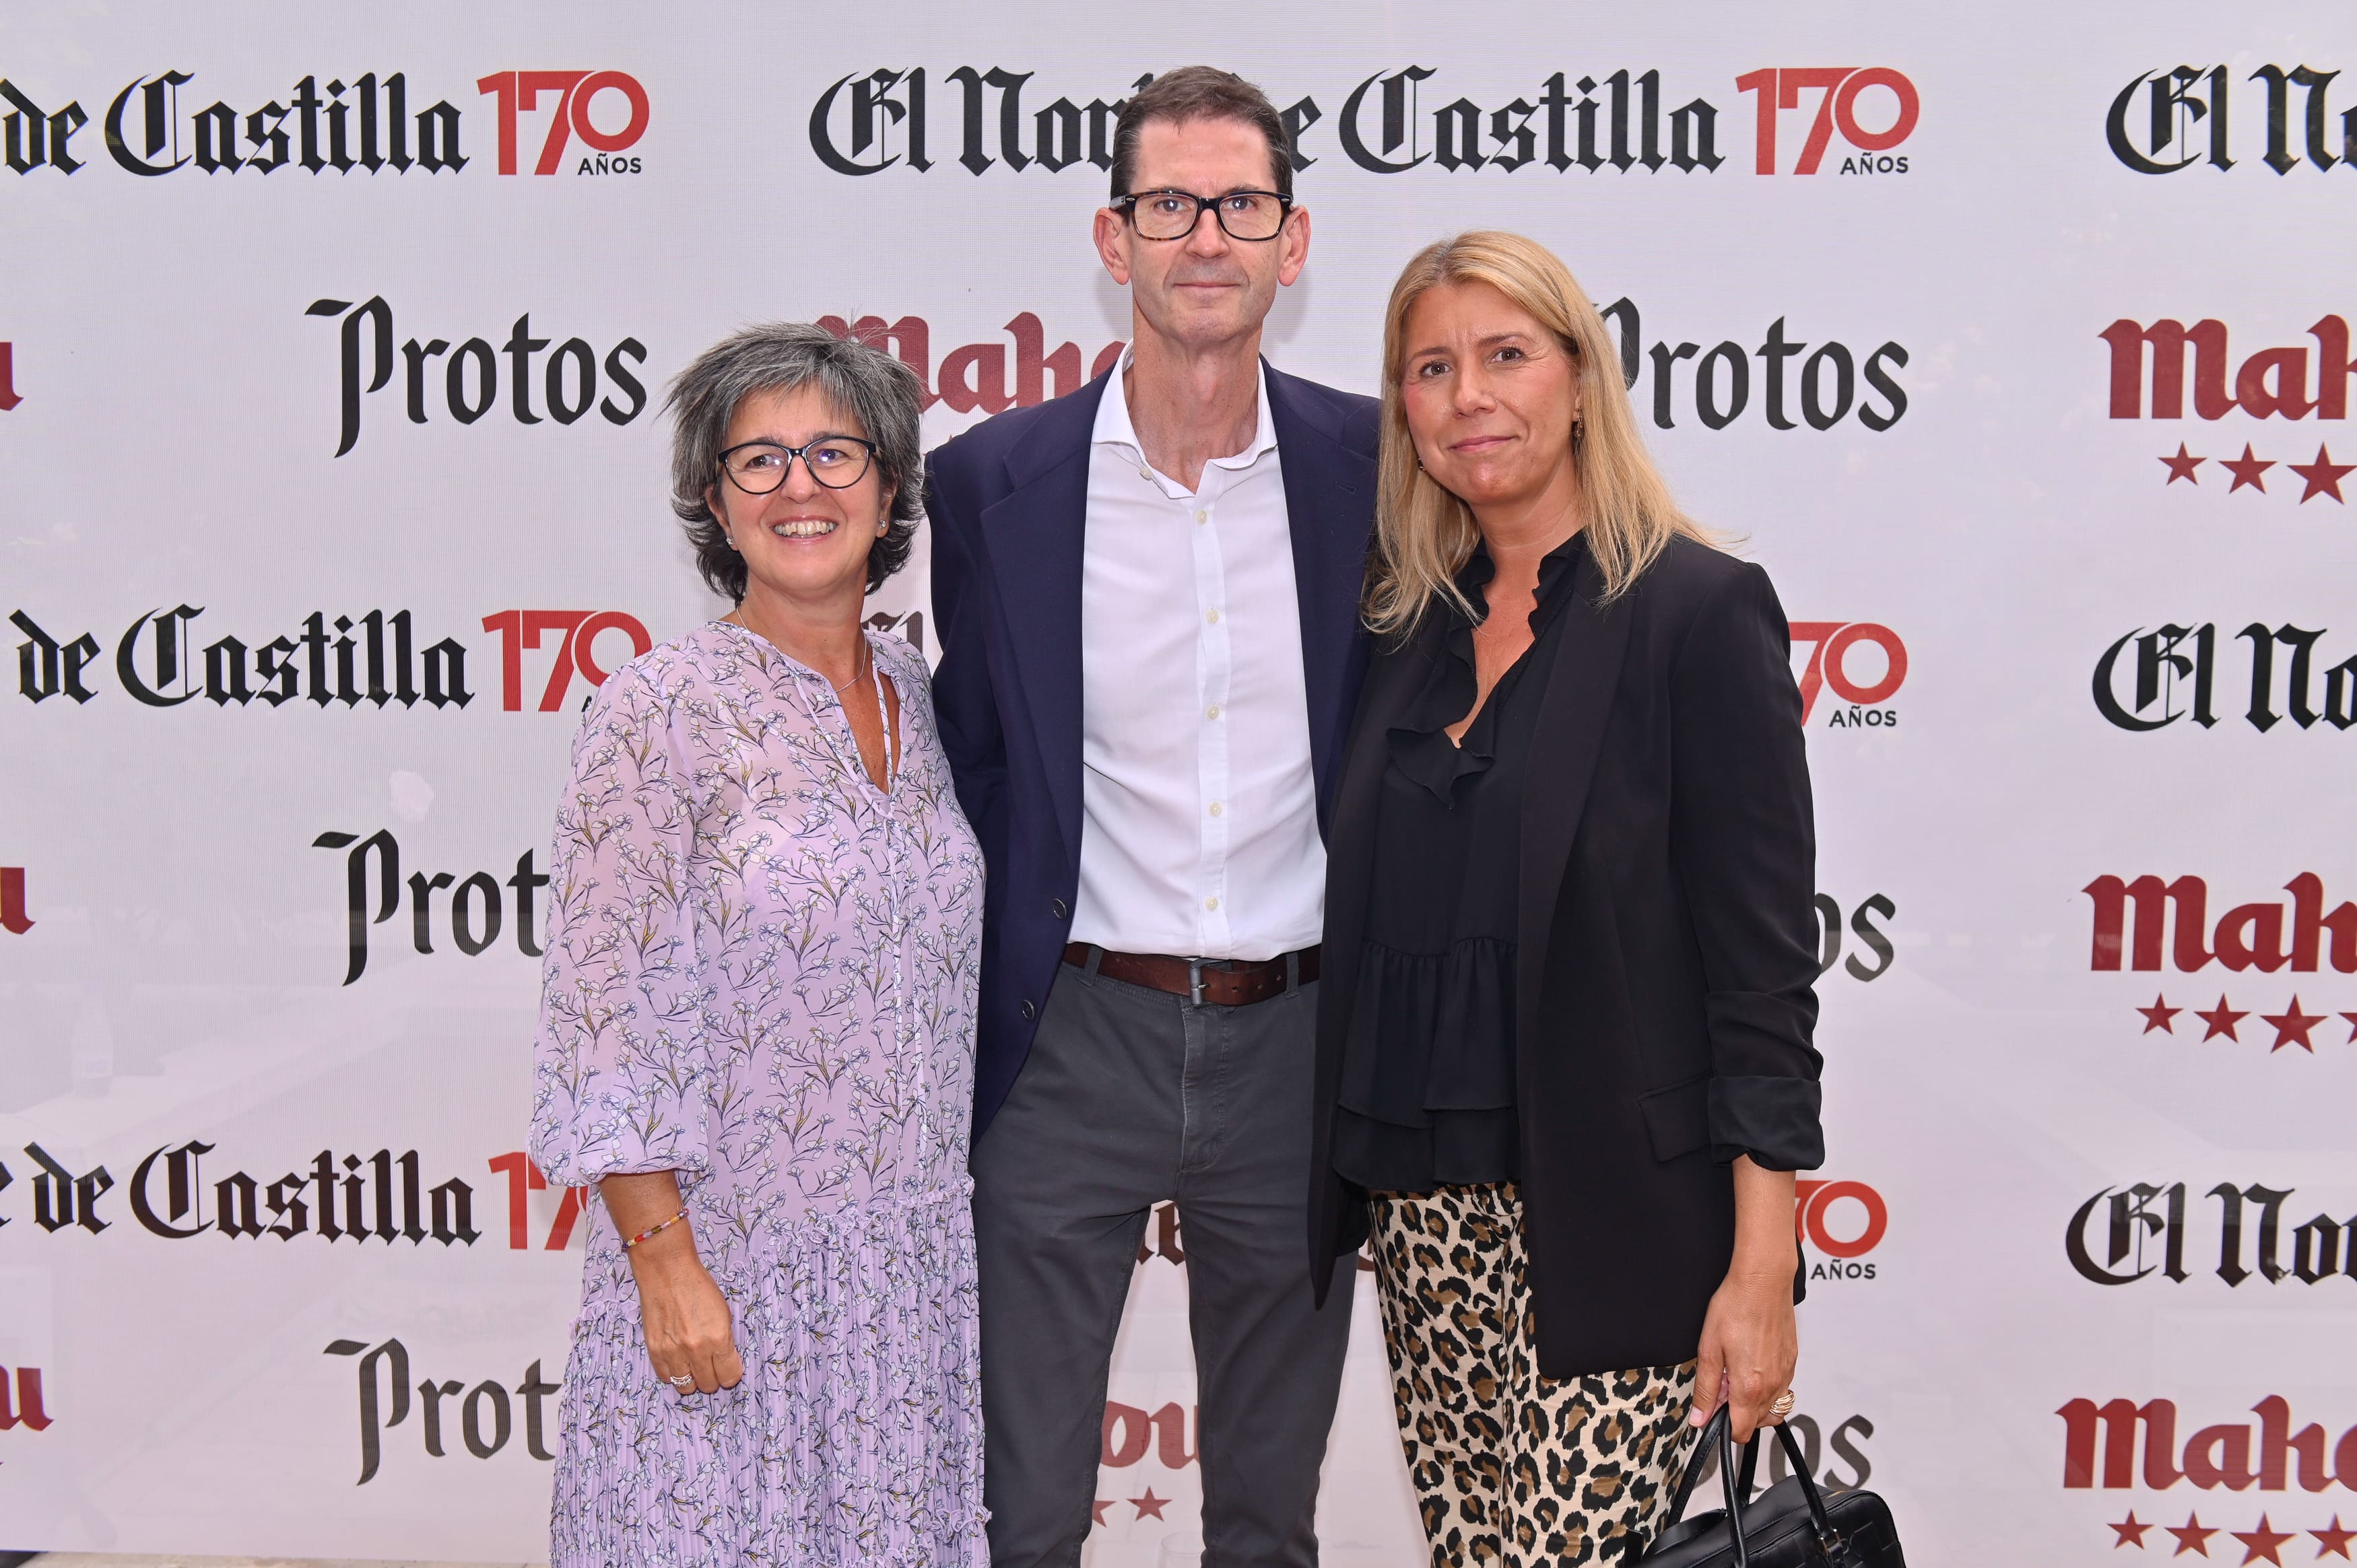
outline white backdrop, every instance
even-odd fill
[[[0,25],[0,1547],[519,1559],[544,1552],[547,1463],[582,1231],[522,1164],[538,886],[569,736],[598,672],[713,612],[666,510],[662,382],[744,321],[824,317],[889,338],[937,391],[928,437],[1067,385],[1127,332],[1126,303],[1089,253],[1092,130],[1139,75],[1208,58],[1250,75],[1296,114],[1314,248],[1266,338],[1283,368],[1372,392],[1383,295],[1411,249],[1458,226],[1517,227],[1557,247],[1624,337],[1654,448],[1686,505],[1768,565],[1795,624],[1820,820],[1827,1164],[1798,1215],[1812,1277],[1797,1386],[1819,1475],[1886,1493],[1916,1562],[2312,1561],[2357,1524],[2357,862],[2345,830],[2357,704],[2347,380],[2357,27],[2341,5],[1686,8],[1200,4],[1145,20],[1073,5],[963,7],[885,3],[844,9],[414,6],[386,17],[282,5],[14,9]],[[1199,1504],[1179,1228],[1156,1226],[1116,1363],[1092,1564],[1176,1563]],[[1418,1550],[1366,1282],[1320,1520],[1329,1562],[1406,1563]],[[922,553],[876,607],[933,654]]]

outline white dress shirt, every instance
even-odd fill
[[[1294,564],[1282,472],[1263,372],[1255,435],[1246,452],[1209,461],[1193,493],[1146,463],[1117,372],[1104,392],[1093,428],[1087,495],[1082,593],[1082,832],[1071,939],[1121,951],[1259,961],[1317,943],[1321,936],[1326,856],[1317,818]]]

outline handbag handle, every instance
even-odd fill
[[[1738,1568],[1751,1568],[1741,1517],[1751,1498],[1759,1440],[1768,1428],[1759,1428],[1743,1445],[1739,1479],[1728,1407],[1723,1404],[1711,1417],[1697,1447],[1717,1442],[1725,1510]],[[1798,1478],[1819,1548],[1828,1562],[1837,1562],[1846,1541],[1831,1522],[1822,1497],[1796,1440],[1786,1426],[1779,1423],[1773,1429],[1793,1475]],[[1663,1525],[1674,1524],[1683,1516],[1695,1476],[1691,1465],[1681,1481]]]

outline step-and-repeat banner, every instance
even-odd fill
[[[2304,1563],[2357,1543],[2357,859],[2347,830],[2357,752],[2357,23],[2341,5],[1688,7],[1202,3],[1135,18],[1082,6],[854,6],[15,7],[0,38],[0,1547],[514,1560],[540,1556],[582,1241],[603,1210],[544,1182],[522,1152],[553,809],[584,701],[619,662],[715,614],[666,507],[666,380],[741,323],[794,317],[888,347],[924,377],[929,439],[1079,387],[1128,337],[1127,305],[1090,251],[1117,104],[1151,73],[1206,59],[1248,74],[1285,109],[1315,241],[1265,338],[1280,367],[1374,392],[1383,298],[1413,249],[1467,225],[1516,228],[1558,249],[1607,316],[1651,443],[1684,504],[1770,568],[1789,613],[1818,803],[1827,1165],[1802,1181],[1801,1447],[1824,1484],[1888,1495],[1918,1563]],[[1151,1223],[1107,1403],[1092,1564],[1178,1563],[1200,1528],[1183,1213]],[[1327,1562],[1405,1564],[1420,1552],[1367,1281],[1319,1520]],[[922,553],[874,602],[875,621],[937,654]]]

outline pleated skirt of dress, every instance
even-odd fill
[[[733,1308],[746,1377],[736,1389],[680,1399],[652,1373],[635,1296],[587,1305],[575,1327],[563,1400],[552,1511],[551,1568],[710,1568],[729,1564],[986,1568],[974,1249],[968,1183],[954,1190],[797,1221],[771,1242],[774,1264],[756,1277],[719,1281]]]

